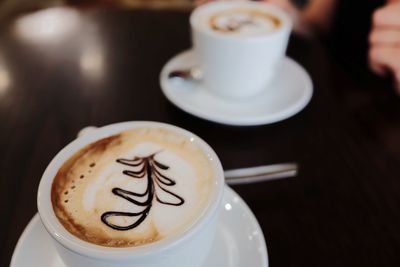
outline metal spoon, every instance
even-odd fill
[[[278,164],[259,166],[256,167],[242,168],[224,171],[225,179],[226,183],[230,185],[245,184],[261,182],[272,180],[279,179],[287,178],[296,176],[298,172],[298,163],[284,163],[282,164]]]

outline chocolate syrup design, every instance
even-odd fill
[[[145,192],[141,193],[134,192],[118,188],[113,188],[111,192],[115,195],[125,199],[133,204],[145,208],[139,212],[131,212],[109,211],[102,214],[101,218],[102,222],[113,229],[122,231],[132,229],[140,225],[147,217],[151,209],[154,198],[160,203],[167,205],[179,206],[184,204],[184,199],[176,194],[166,189],[168,187],[174,186],[177,182],[161,173],[161,170],[168,170],[169,167],[157,161],[155,158],[156,152],[146,157],[134,157],[132,160],[128,159],[117,159],[116,162],[131,167],[139,167],[140,169],[136,171],[130,170],[124,170],[122,173],[136,179],[147,179],[147,187]],[[111,223],[108,219],[115,216],[138,217],[136,221],[129,225],[123,226]],[[178,202],[170,202],[162,200],[157,193],[158,190],[162,190],[175,198]],[[145,197],[147,198],[143,201],[136,200],[135,197]]]

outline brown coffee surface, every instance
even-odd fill
[[[51,196],[54,211],[61,224],[74,236],[91,243],[104,246],[122,247],[143,245],[174,236],[190,228],[205,211],[213,185],[213,170],[209,159],[202,149],[189,139],[169,130],[158,128],[139,128],[122,132],[117,135],[102,139],[88,145],[77,152],[61,166],[53,182]]]
[[[282,23],[280,19],[276,16],[269,12],[254,9],[246,8],[234,8],[216,12],[209,17],[209,27],[213,30],[217,32],[223,33],[251,35],[264,34],[269,33],[279,28]]]

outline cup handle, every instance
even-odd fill
[[[99,128],[95,126],[88,126],[83,128],[78,132],[77,137],[78,138],[84,136],[96,130],[97,129]]]

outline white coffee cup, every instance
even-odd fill
[[[195,9],[190,18],[193,47],[198,61],[199,67],[203,74],[203,81],[205,85],[211,92],[224,97],[239,99],[252,96],[265,89],[273,77],[277,65],[285,55],[292,24],[290,17],[282,10],[270,4],[258,2],[242,1],[218,1],[206,4]],[[240,34],[221,32],[215,30],[209,25],[211,17],[216,14],[231,10],[253,10],[267,14],[279,22],[273,30],[255,34]]]
[[[47,231],[53,240],[60,257],[68,267],[130,267],[134,266],[149,267],[176,267],[201,266],[212,246],[217,226],[224,187],[224,178],[221,164],[217,156],[210,146],[197,136],[183,129],[167,124],[155,122],[140,122],[136,121],[113,124],[89,132],[73,141],[58,153],[48,166],[43,175],[39,185],[37,202],[40,217]],[[210,194],[210,200],[203,215],[188,229],[171,237],[145,245],[133,247],[107,247],[83,241],[66,230],[56,216],[52,206],[51,195],[52,182],[60,167],[73,155],[78,151],[89,144],[129,129],[138,128],[151,128],[153,127],[165,129],[176,133],[197,145],[208,159],[215,175],[213,182],[213,190]]]

